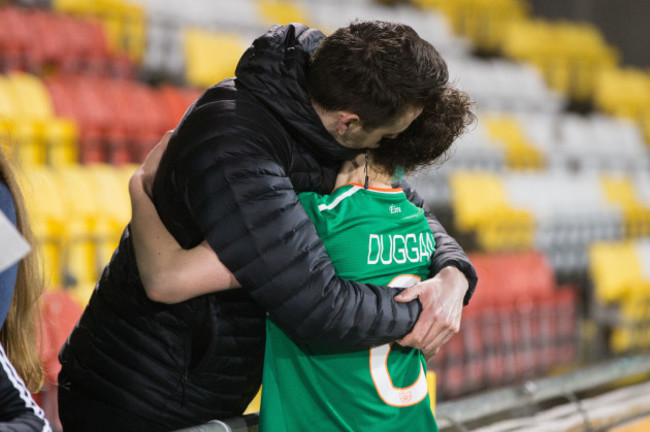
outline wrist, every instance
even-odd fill
[[[463,296],[467,292],[469,287],[469,283],[466,276],[461,270],[454,266],[449,265],[441,269],[438,275],[442,278],[447,282],[449,282],[448,286],[450,286],[462,292]]]

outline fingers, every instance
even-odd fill
[[[431,343],[421,350],[426,359],[429,360],[435,356],[443,345],[447,343],[451,338],[458,333],[452,329],[448,329],[448,331],[439,333],[432,341]]]
[[[419,284],[417,284],[403,290],[399,295],[395,296],[395,301],[404,303],[409,302],[418,298],[421,292],[421,288]]]
[[[451,339],[459,330],[460,317],[454,316],[441,317],[439,314],[423,312],[410,333],[398,341],[400,345],[413,347],[421,350],[427,359],[433,357],[445,343]]]

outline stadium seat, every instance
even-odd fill
[[[625,218],[625,236],[628,238],[633,238],[645,236],[650,236],[650,207],[641,202],[637,196],[634,183],[630,177],[606,175],[602,179],[602,184],[606,195],[609,200],[622,208]]]
[[[618,54],[613,48],[606,44],[602,35],[592,26],[584,24],[554,23],[538,20],[520,20],[509,24],[502,40],[501,50],[509,58],[533,63],[541,69],[550,87],[566,95],[575,102],[583,103],[591,101],[593,96],[597,77],[601,70],[615,65],[618,60]]]
[[[536,114],[540,112],[555,113],[559,112],[565,104],[564,97],[548,88],[541,73],[531,65],[501,60],[481,60],[450,57],[448,61],[450,73],[456,83],[474,99],[482,111],[491,112],[532,112]]]
[[[71,13],[80,16],[98,18],[102,24],[107,38],[109,52],[116,54],[125,54],[131,61],[138,62],[143,56],[145,49],[146,22],[144,10],[139,4],[121,0],[98,0],[91,2],[83,0],[53,0],[53,6],[56,11]]]
[[[79,132],[76,123],[70,119],[60,118],[45,120],[43,138],[45,146],[45,158],[46,164],[55,167],[78,163],[78,149],[77,145]]]
[[[509,202],[514,207],[532,214],[536,224],[534,241],[535,247],[548,255],[554,269],[563,276],[575,272],[585,272],[588,264],[587,253],[588,246],[592,241],[619,240],[623,234],[623,215],[621,210],[607,201],[602,190],[599,177],[590,173],[574,174],[561,171],[542,173],[514,173],[504,176],[503,182]]]
[[[185,58],[183,48],[181,26],[178,21],[171,18],[162,13],[155,13],[155,11],[149,11],[148,16],[149,20],[146,49],[140,69],[142,75],[153,82],[164,81],[179,84],[183,83],[185,75]]]
[[[66,290],[47,290],[42,296],[40,306],[42,330],[39,334],[41,363],[45,374],[45,382],[42,391],[42,406],[48,419],[53,426],[61,431],[61,426],[58,416],[58,403],[57,399],[58,389],[58,374],[61,368],[58,358],[59,351],[82,314],[82,309],[69,295]]]
[[[3,30],[0,34],[0,66],[3,71],[23,70],[27,66],[25,55],[31,39],[30,26],[26,24],[27,15],[24,11],[24,9],[10,6],[2,6],[0,9],[0,26]]]
[[[604,304],[620,301],[633,295],[639,286],[643,286],[643,268],[637,248],[633,241],[624,242],[601,242],[592,244],[589,251],[589,264],[590,274],[594,284],[595,296],[596,300]]]
[[[8,76],[9,80],[10,91],[13,95],[14,103],[14,113],[16,117],[20,117],[32,119],[38,119],[51,118],[54,114],[51,100],[46,88],[41,80],[35,76],[23,73],[13,73]]]
[[[481,249],[488,251],[517,250],[526,250],[532,248],[535,233],[533,214],[511,205],[506,194],[506,190],[501,179],[497,174],[482,172],[453,172],[450,177],[451,202],[454,209],[454,221],[457,228],[462,232],[474,232]]]
[[[109,93],[119,86],[116,80],[101,77],[79,76],[60,76],[46,81],[47,88],[50,92],[55,109],[59,116],[72,118],[79,126],[79,146],[80,162],[85,163],[100,162],[123,163],[130,161],[127,143],[129,122],[135,122],[129,115],[131,111],[126,111],[119,105],[115,95]]]
[[[226,78],[233,77],[237,63],[246,49],[246,45],[240,36],[233,34],[224,34],[193,28],[184,30],[184,48],[186,63],[186,81],[191,85],[204,88],[209,87]]]
[[[268,26],[279,24],[283,25],[291,23],[302,23],[311,26],[310,21],[299,3],[285,0],[256,0],[256,5],[260,15],[264,20]]]
[[[55,170],[53,178],[61,192],[65,213],[65,227],[64,231],[65,257],[64,273],[66,278],[65,285],[71,287],[78,287],[83,290],[87,287],[93,287],[96,282],[99,272],[99,266],[96,260],[96,222],[99,212],[95,198],[95,193],[87,179],[86,170],[80,166],[71,166]]]
[[[53,170],[43,166],[24,167],[24,171],[18,171],[21,189],[25,198],[27,211],[31,218],[32,228],[38,244],[39,256],[42,261],[43,269],[43,279],[46,286],[57,287],[62,286],[63,281],[64,249],[64,237],[66,212],[63,198],[54,178]]]
[[[611,68],[600,72],[595,90],[595,102],[596,106],[606,113],[629,118],[638,118],[641,113],[650,106],[650,78],[644,71],[630,68],[623,69],[619,68]]]
[[[505,30],[510,22],[520,20],[528,16],[528,7],[526,3],[520,0],[465,0],[450,2],[442,0],[417,0],[415,4],[424,8],[435,8],[444,12],[448,17],[457,33],[471,40],[478,51],[487,54],[495,54],[499,52],[502,42],[505,37]]]
[[[95,232],[96,244],[96,260],[99,270],[108,263],[119,242],[122,232],[129,221],[131,216],[131,207],[128,192],[128,176],[123,173],[124,169],[105,164],[94,164],[86,167],[86,176],[95,198],[99,214],[96,220]]]
[[[158,103],[165,113],[165,130],[173,129],[180,121],[187,109],[199,98],[202,93],[200,90],[195,90],[182,88],[169,85],[164,85],[159,87],[156,93],[158,98]]]
[[[500,386],[547,373],[554,367],[573,364],[576,359],[576,344],[578,316],[577,303],[577,288],[569,286],[557,287],[553,270],[544,254],[537,252],[526,253],[494,254],[469,254],[470,259],[476,268],[479,278],[479,285],[469,305],[464,308],[460,332],[451,340],[458,339],[455,343],[447,343],[433,359],[434,368],[439,374],[439,390],[442,397],[450,397],[495,386]],[[462,378],[455,377],[456,370],[462,373]]]
[[[509,168],[516,170],[531,169],[542,169],[545,165],[545,157],[532,142],[528,140],[519,123],[516,119],[506,116],[486,116],[484,118],[488,132],[495,142],[505,147],[507,164]]]

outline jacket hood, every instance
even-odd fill
[[[290,24],[283,26],[277,25],[272,27],[262,36],[256,39],[243,55],[235,71],[238,85],[242,85],[251,91],[253,95],[279,118],[296,141],[307,148],[319,158],[330,160],[346,160],[355,156],[359,151],[343,147],[328,133],[308,99],[306,89],[306,70],[310,56],[326,35],[317,30],[309,28],[301,24]]]

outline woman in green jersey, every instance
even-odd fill
[[[428,102],[412,125],[399,136],[386,136],[379,147],[343,164],[337,178],[336,187],[328,196],[302,192],[298,197],[324,243],[338,276],[396,290],[395,294],[423,278],[427,279],[435,242],[422,209],[411,203],[401,188],[393,186],[395,178],[435,162],[472,120],[467,96],[450,87],[440,100]],[[342,352],[336,348],[294,341],[269,318],[268,322],[260,424],[261,431],[335,431],[438,430],[431,410],[426,380],[426,362],[419,350],[393,343],[362,351]],[[152,204],[143,189],[142,173],[154,165],[164,148],[163,144],[155,149],[130,182],[133,210],[132,228],[138,265],[145,289],[152,299],[168,303],[180,302],[206,293],[239,287],[238,283],[206,243],[184,251],[162,225]],[[442,129],[448,139],[439,140]],[[440,105],[447,107],[441,114]]]

